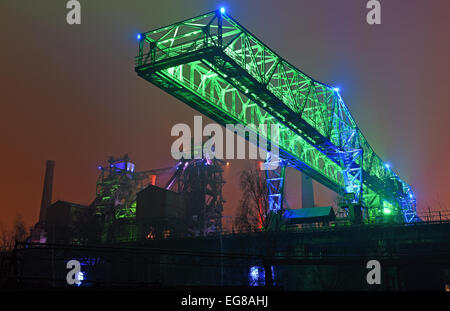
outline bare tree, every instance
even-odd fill
[[[13,243],[18,242],[22,242],[26,240],[26,239],[29,235],[29,233],[24,222],[23,218],[21,214],[17,214],[14,224],[12,233]]]
[[[18,214],[14,222],[12,230],[10,232],[4,224],[0,224],[0,251],[8,251],[13,249],[16,241],[21,241],[19,242],[25,241],[29,234],[29,233],[24,222],[21,214]]]
[[[242,172],[240,176],[240,185],[242,193],[242,197],[240,201],[236,215],[234,226],[239,232],[252,231],[258,229],[262,229],[264,230],[270,227],[272,216],[269,209],[267,185],[265,178],[264,171],[259,170],[257,167],[247,166]]]
[[[11,235],[6,226],[2,223],[0,223],[0,252],[4,252],[10,249],[11,247]]]

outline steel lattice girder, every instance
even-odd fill
[[[267,188],[268,192],[268,198],[269,210],[276,213],[283,209],[284,189],[285,172],[287,163],[288,162],[273,155],[269,152],[267,156],[266,162],[261,165],[265,166]]]
[[[411,187],[397,176],[375,153],[357,126],[338,91],[309,77],[280,57],[229,16],[215,11],[178,23],[141,34],[135,69],[139,76],[154,84],[221,124],[278,124],[280,129],[280,155],[293,166],[340,194],[354,193],[355,200],[372,209],[373,214],[381,213],[384,200],[388,202],[403,214],[406,222],[411,222],[415,217],[415,199]]]

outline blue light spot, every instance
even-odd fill
[[[259,279],[259,272],[258,267],[254,266],[250,268],[250,275],[252,280],[255,281]]]
[[[220,9],[221,14],[224,14],[226,10],[224,9],[226,8],[222,7]]]
[[[390,168],[390,164],[385,164],[385,166],[388,170]]]
[[[137,37],[138,40],[141,40],[141,36],[142,38],[141,34],[138,34]]]
[[[339,92],[341,90],[339,88],[335,88],[333,89],[335,92]]]
[[[78,272],[77,275],[77,281],[79,282],[75,283],[79,286],[81,285],[83,280],[84,280],[84,273],[82,272]]]
[[[264,286],[265,284],[265,271],[263,267],[261,266],[251,266],[249,272],[248,276],[249,280],[249,285],[252,286]],[[273,266],[271,266],[272,278],[272,280],[275,280],[275,275],[274,271]]]

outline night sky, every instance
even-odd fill
[[[1,0],[0,5],[0,24],[2,31],[0,50],[1,153],[0,222],[9,226],[19,212],[29,226],[37,222],[46,160],[56,160],[53,200],[61,199],[87,205],[94,199],[98,165],[105,164],[109,155],[118,156],[128,153],[139,170],[165,167],[175,164],[170,155],[170,147],[175,138],[170,136],[170,129],[176,123],[193,123],[193,116],[199,113],[137,76],[133,70],[138,44],[135,34],[163,26],[225,6],[229,14],[285,59],[317,80],[340,88],[345,101],[360,128],[378,155],[392,166],[399,176],[414,187],[420,211],[430,208],[435,210],[450,208],[450,163],[448,159],[450,148],[450,76],[450,2],[446,0],[396,0],[382,1],[382,25],[370,26],[366,23],[366,0],[228,1],[144,1],[82,0],[82,25],[66,25],[66,0]],[[226,170],[225,214],[232,215],[240,195],[237,179],[245,161],[234,160]],[[299,207],[300,174],[291,170],[287,174],[287,199],[290,207]],[[325,205],[332,196],[324,190],[316,192],[318,205]]]

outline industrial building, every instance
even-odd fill
[[[279,141],[265,133],[267,142],[279,145],[279,156],[275,157],[271,146],[265,165],[277,164],[277,169],[265,170],[264,179],[267,189],[268,210],[260,217],[274,217],[276,225],[260,226],[257,231],[224,233],[222,221],[224,199],[222,194],[224,161],[204,157],[180,160],[173,167],[139,171],[129,157],[109,158],[106,166],[100,166],[95,200],[86,206],[64,201],[51,202],[54,161],[47,162],[39,221],[34,228],[29,241],[17,244],[11,260],[12,269],[8,279],[15,286],[69,287],[65,281],[66,263],[73,258],[82,263],[83,270],[81,286],[92,287],[126,286],[131,287],[214,286],[255,286],[278,287],[288,290],[409,290],[420,289],[443,290],[450,285],[450,219],[423,221],[417,214],[413,188],[397,175],[375,152],[359,129],[344,102],[339,90],[314,80],[284,60],[222,10],[212,12],[139,35],[139,54],[136,59],[135,71],[139,77],[155,85],[223,126],[227,124],[277,124],[282,129]],[[302,173],[302,209],[289,209],[284,206],[285,167],[293,167]],[[331,206],[314,207],[312,179],[339,194],[344,217],[338,216]],[[372,287],[366,280],[366,263],[374,258],[383,264],[383,283]],[[168,175],[167,181],[162,184],[160,176]]]
[[[179,161],[174,167],[144,171],[136,171],[134,163],[126,156],[119,158],[109,158],[107,166],[98,168],[100,172],[96,186],[96,198],[87,206],[59,200],[50,204],[53,179],[54,161],[47,162],[42,201],[39,220],[32,232],[31,241],[38,243],[99,244],[113,244],[127,242],[137,242],[147,239],[158,239],[172,237],[184,237],[204,235],[221,231],[221,224],[223,204],[222,189],[224,182],[222,175],[223,161],[200,159]],[[156,185],[164,174],[166,182],[164,186]]]

